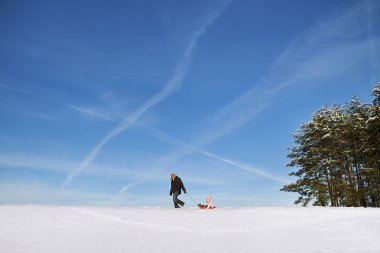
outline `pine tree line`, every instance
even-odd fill
[[[308,123],[303,123],[297,133],[293,135],[297,147],[289,148],[290,152],[288,156],[291,160],[287,166],[301,168],[297,171],[292,172],[288,175],[298,177],[296,182],[284,186],[280,191],[295,192],[300,195],[294,204],[308,205],[311,200],[315,206],[331,206],[380,207],[380,82],[373,90],[372,94],[375,98],[372,104],[361,104],[358,98],[354,97],[351,102],[341,105],[326,106],[312,115],[311,119]]]

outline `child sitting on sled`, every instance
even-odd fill
[[[212,209],[216,208],[215,203],[214,205],[213,199],[211,195],[208,195],[206,199],[206,205],[200,204],[196,205],[199,207],[197,208],[204,209]]]

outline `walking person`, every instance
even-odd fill
[[[173,194],[173,199],[174,207],[177,208],[183,207],[185,204],[186,203],[179,199],[178,198],[178,197],[181,193],[181,189],[183,190],[186,195],[186,190],[182,181],[180,177],[178,177],[175,173],[171,173],[170,180],[171,178],[171,184],[170,195],[171,197]]]

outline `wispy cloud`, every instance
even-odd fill
[[[33,89],[27,89],[19,87],[15,85],[8,84],[0,81],[0,88],[6,89],[27,96],[36,98],[57,104],[58,104],[66,108],[84,115],[97,119],[105,120],[117,124],[116,120],[106,114],[101,112],[97,109],[86,106],[81,106],[59,101],[59,100],[54,98],[50,96],[44,95],[39,92],[33,91]],[[56,116],[49,115],[45,115],[41,113],[36,112],[32,112],[27,114],[36,116],[38,118],[47,119],[51,119],[56,120]]]
[[[344,10],[335,11],[324,17],[313,26],[294,39],[290,45],[281,53],[269,70],[252,88],[232,102],[219,110],[213,118],[213,126],[200,137],[199,143],[207,144],[215,140],[235,131],[240,127],[246,124],[275,101],[276,96],[286,89],[293,88],[298,86],[313,85],[323,82],[337,75],[343,73],[353,65],[363,60],[368,56],[364,53],[369,42],[365,39],[365,29],[362,29],[366,19],[366,11],[365,4],[361,2]],[[379,43],[379,39],[371,38],[375,43]]]
[[[70,168],[77,166],[80,161],[44,154],[44,155],[29,154],[23,153],[10,152],[8,153],[0,153],[0,168],[31,170],[36,171],[44,171],[54,173],[65,173],[70,171]],[[143,170],[132,169],[131,166],[124,164],[117,165],[108,163],[100,163],[98,162],[93,164],[84,172],[89,175],[103,176],[105,171],[107,171],[107,178],[117,179],[132,180],[138,181],[147,177],[148,174]]]
[[[10,85],[3,82],[0,82],[0,87],[10,90],[20,93],[23,93],[28,95],[32,95],[31,93],[23,89],[18,88]]]
[[[94,159],[98,156],[104,146],[111,140],[124,131],[133,124],[148,110],[173,94],[181,87],[183,80],[187,73],[191,64],[192,55],[200,36],[206,32],[207,30],[226,8],[229,2],[227,2],[207,15],[205,20],[199,28],[193,31],[189,40],[184,54],[175,69],[174,72],[164,87],[157,93],[150,98],[137,110],[112,129],[109,133],[105,135],[86,157],[83,161],[80,166],[71,171],[63,183],[62,187],[66,186],[82,171],[91,164]]]
[[[50,204],[65,205],[88,205],[99,206],[114,205],[118,203],[110,203],[111,196],[104,194],[90,192],[71,190],[67,190],[63,191],[38,181],[33,182],[27,181],[29,182],[15,183],[10,183],[0,182],[0,204]]]
[[[30,154],[18,153],[0,153],[0,166],[8,168],[31,168],[43,170],[58,171],[67,171],[72,165],[73,167],[77,162],[72,162],[65,159],[44,156],[44,157],[34,155]]]
[[[0,81],[0,87],[15,92],[25,95],[41,99],[52,102],[56,103],[58,101],[52,98],[53,97],[46,96],[38,92],[33,91],[29,89],[22,88],[15,85],[11,85],[7,83],[3,82]]]

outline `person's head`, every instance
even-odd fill
[[[176,177],[176,175],[173,171],[171,174],[171,178],[170,176],[172,182],[173,181],[174,181]]]
[[[206,199],[207,202],[210,202],[212,199],[211,195],[208,195]]]

